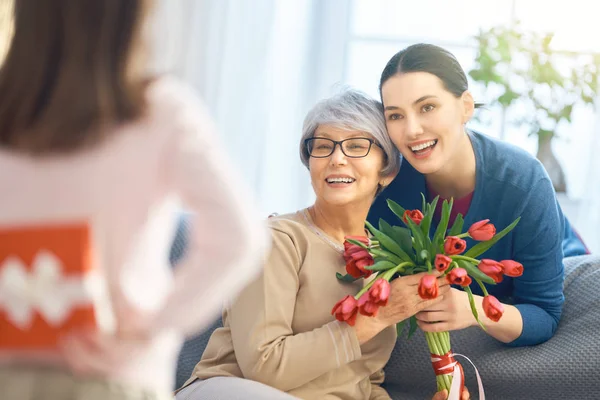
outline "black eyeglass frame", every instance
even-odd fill
[[[374,144],[382,149],[384,148],[380,145],[373,139],[365,137],[354,137],[345,139],[340,141],[336,141],[328,138],[320,137],[312,137],[304,140],[305,149],[309,157],[318,158],[327,158],[331,156],[335,151],[336,147],[339,145],[342,152],[346,157],[351,158],[363,158],[369,155],[371,149]],[[342,143],[348,141],[357,139],[367,140],[370,144],[365,155],[361,156],[352,156],[345,153]],[[325,156],[316,156],[312,155],[309,149],[309,144],[316,139],[327,140],[333,143],[333,147],[331,151],[332,152]]]

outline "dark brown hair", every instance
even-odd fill
[[[4,62],[0,69],[0,146],[35,154],[72,151],[98,142],[114,131],[106,128],[138,118],[145,109],[145,93],[148,77],[132,69],[132,61],[142,54],[142,27],[149,7],[148,0],[14,0],[14,35]]]
[[[381,94],[384,83],[392,77],[399,74],[414,72],[426,72],[435,75],[442,81],[445,88],[457,98],[461,96],[468,88],[468,83],[467,76],[454,55],[441,47],[430,44],[420,43],[408,47],[398,52],[389,60],[382,73],[380,79],[379,89],[381,98],[383,99]],[[479,108],[484,105],[480,103],[475,103],[475,108]]]

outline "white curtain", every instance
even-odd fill
[[[290,212],[310,204],[313,199],[308,173],[300,161],[298,150],[302,121],[310,106],[329,92],[331,87],[342,79],[349,0],[337,0],[326,2],[315,0],[162,0],[157,3],[156,18],[153,28],[157,38],[155,50],[156,68],[171,71],[196,87],[204,99],[217,123],[223,141],[228,147],[235,163],[254,189],[264,214]]]

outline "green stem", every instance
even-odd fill
[[[404,262],[399,264],[395,267],[388,270],[386,272],[382,277],[384,279],[388,280],[388,281],[392,278],[395,273],[404,271],[404,267],[409,266],[415,267],[415,264],[409,261],[410,262]],[[392,273],[389,272],[392,271]]]
[[[368,291],[377,279],[378,278],[375,278],[368,283],[354,296],[357,300],[367,291]]]
[[[471,257],[460,255],[453,255],[449,257],[454,260],[454,259],[458,259],[468,261],[476,265],[478,265],[480,262],[481,261]]]
[[[376,280],[380,278],[377,277],[380,273],[382,276],[382,278],[388,281],[392,276],[407,264],[409,264],[414,265],[410,262],[404,262],[406,263],[401,263],[395,267],[385,271],[383,275],[381,270],[376,277],[376,278],[373,279],[366,285],[355,295],[355,299],[359,299],[365,292],[369,290]]]
[[[460,234],[454,236],[458,238],[470,237],[469,233],[467,232]]]
[[[438,342],[439,347],[443,353],[444,354],[448,353],[450,351],[450,347],[449,340],[447,341],[445,340],[445,336],[442,331],[439,333],[434,333],[435,337]],[[442,376],[444,380],[444,382],[447,386],[448,390],[450,389],[452,378],[448,375],[444,374]]]
[[[440,339],[443,333],[430,333],[426,332],[425,335],[431,353],[437,355],[443,355],[447,353],[447,351],[444,351],[444,345]],[[445,389],[449,390],[451,382],[448,375],[444,374],[436,376],[436,380],[438,384],[438,391]]]
[[[482,290],[484,296],[488,296],[489,294],[485,286],[481,280],[477,279],[475,279],[478,284]]]

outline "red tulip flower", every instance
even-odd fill
[[[421,298],[426,300],[429,299],[435,299],[438,295],[438,285],[436,277],[433,275],[427,274],[422,277],[419,283],[418,288],[418,293]]]
[[[512,260],[503,260],[499,262],[503,265],[504,269],[504,274],[511,277],[518,277],[522,275],[523,273],[523,266],[522,264]]]
[[[496,233],[496,229],[493,224],[489,223],[489,219],[485,219],[487,220],[482,220],[473,224],[468,230],[469,236],[475,240],[480,241],[486,241],[492,239]]]
[[[424,216],[420,210],[406,210],[403,215],[403,220],[408,226],[408,218],[410,218],[416,225],[420,224],[424,217]]]
[[[444,252],[448,255],[457,255],[463,253],[466,249],[466,242],[462,239],[455,236],[449,236],[445,239],[444,248]]]
[[[479,264],[478,267],[482,272],[492,278],[496,283],[500,283],[503,279],[504,269],[503,264],[493,260],[489,259],[482,259]]]
[[[358,306],[357,301],[353,296],[347,295],[334,306],[331,313],[333,314],[338,321],[346,321],[349,325],[354,326],[358,310]]]
[[[472,281],[468,274],[466,270],[462,268],[453,268],[446,276],[446,278],[450,284],[458,285],[462,286],[466,286],[470,285]]]
[[[436,269],[441,272],[442,272],[446,271],[452,262],[451,258],[445,255],[441,254],[437,254],[435,258],[434,264]]]
[[[361,314],[367,316],[376,316],[379,308],[386,305],[388,301],[390,292],[390,285],[388,281],[380,278],[375,281],[369,290],[360,297],[358,301],[358,309]]]
[[[365,249],[359,246],[346,241],[344,243],[345,250],[343,256],[346,262],[346,270],[348,274],[357,279],[363,277],[369,277],[373,272],[364,268],[373,265],[374,261],[370,253]],[[369,239],[365,237],[355,236],[345,237],[347,238],[356,240],[369,245]]]
[[[497,323],[501,318],[504,312],[504,308],[497,298],[491,295],[488,295],[484,297],[482,304],[485,314],[489,319]]]

